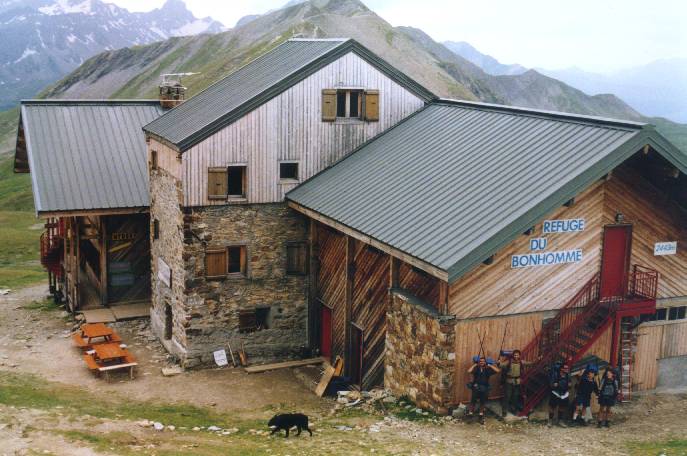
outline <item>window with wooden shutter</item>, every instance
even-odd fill
[[[227,249],[212,249],[205,252],[206,277],[213,278],[225,277],[228,271],[227,264]]]
[[[232,198],[246,198],[246,189],[247,177],[246,166],[229,166],[228,169],[227,180],[228,184],[227,191],[227,195]]]
[[[370,121],[379,121],[379,90],[369,90],[365,92],[365,120]]]
[[[322,121],[335,121],[337,116],[337,90],[333,89],[324,89],[322,92]]]
[[[228,265],[227,269],[228,273],[233,274],[239,274],[246,275],[247,263],[246,246],[231,246],[227,248],[228,256]]]
[[[302,275],[307,273],[307,244],[304,242],[294,242],[286,244],[286,255],[287,259],[286,264],[286,274]]]
[[[226,199],[228,192],[228,168],[208,168],[208,199]]]
[[[257,330],[257,322],[256,313],[255,309],[249,309],[245,310],[239,310],[239,332],[244,333],[253,332]]]

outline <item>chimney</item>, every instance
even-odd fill
[[[162,74],[162,81],[159,87],[159,98],[161,106],[165,109],[170,109],[175,107],[184,102],[187,88],[181,84],[181,78],[184,76],[189,76],[199,73],[174,73],[170,74]]]

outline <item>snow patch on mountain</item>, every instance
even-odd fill
[[[27,48],[18,59],[14,61],[15,64],[18,63],[32,55],[34,55],[38,53],[35,49],[29,48]]]
[[[38,10],[42,13],[48,15],[71,14],[82,14],[91,15],[95,14],[92,9],[92,5],[91,0],[84,0],[80,2],[73,2],[69,0],[57,0],[56,2],[50,5],[39,7]]]

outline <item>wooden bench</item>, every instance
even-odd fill
[[[83,349],[88,349],[90,346],[86,339],[83,338],[79,332],[74,332],[71,337],[74,343],[78,348]]]
[[[128,363],[106,366],[98,367],[98,371],[104,373],[107,381],[109,382],[110,378],[110,372],[118,370],[128,369],[129,373],[130,379],[134,380],[133,369],[139,364],[135,362],[126,362]]]
[[[87,354],[82,355],[82,356],[89,370],[93,371],[97,371],[101,368],[100,367],[92,356],[88,354]]]

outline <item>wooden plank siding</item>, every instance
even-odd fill
[[[398,286],[424,301],[436,309],[438,309],[439,292],[440,280],[435,277],[404,262],[400,262],[398,274]]]
[[[642,325],[639,329],[639,334],[632,374],[632,379],[633,389],[639,391],[655,389],[658,371],[658,360],[661,356],[664,325]]]
[[[346,320],[345,315],[345,271],[346,237],[335,231],[317,224],[317,236],[319,247],[318,251],[319,257],[319,266],[316,281],[316,296],[321,305],[324,305],[332,309],[332,356],[343,356],[345,349]]]
[[[617,212],[622,213],[625,221],[633,224],[632,256],[631,264],[639,264],[659,271],[658,298],[687,296],[687,223],[687,214],[649,183],[628,168],[623,166],[616,170],[607,184],[605,207],[605,221],[610,224]],[[654,256],[654,243],[664,241],[678,241],[677,255]]]
[[[533,238],[543,237],[541,222],[536,225],[533,235],[520,236],[505,248],[496,253],[493,264],[479,266],[451,285],[449,291],[449,313],[454,314],[459,318],[468,318],[512,314],[555,309],[564,306],[599,269],[603,218],[604,186],[600,180],[577,197],[572,207],[561,207],[545,219],[560,219],[585,218],[585,231],[577,233],[557,233],[545,235],[548,240],[547,251],[554,251],[581,248],[583,252],[583,260],[579,263],[517,269],[511,269],[511,255],[530,252],[529,240]]]
[[[181,179],[182,173],[182,160],[179,159],[179,153],[175,150],[165,144],[159,142],[152,138],[149,138],[148,148],[147,146],[148,154],[148,165],[150,169],[152,157],[151,156],[153,151],[157,151],[157,164],[158,168],[163,169],[177,179]]]
[[[423,106],[423,101],[354,54],[350,53],[315,73],[235,122],[183,153],[183,177],[186,206],[199,206],[229,204],[225,201],[207,200],[207,168],[222,167],[234,164],[244,164],[248,167],[247,199],[248,203],[282,202],[285,193],[298,183],[279,183],[278,162],[284,160],[299,161],[299,182],[303,181],[341,158],[360,144],[387,129]],[[322,90],[339,87],[357,87],[379,90],[379,121],[338,120],[334,122],[323,122],[321,114]]]

